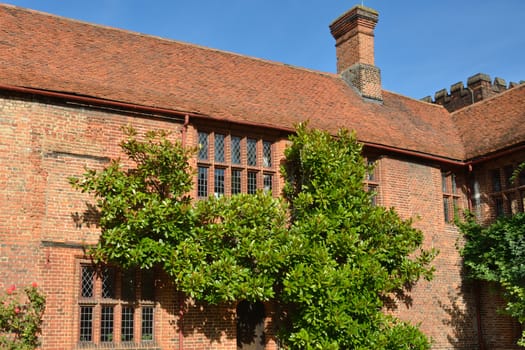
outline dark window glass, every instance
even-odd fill
[[[115,298],[115,270],[112,268],[107,268],[107,267],[102,270],[102,297],[105,298]]]
[[[492,187],[494,192],[497,192],[501,191],[501,180],[500,171],[499,169],[495,169],[491,171],[491,175]]]
[[[224,195],[225,187],[225,169],[217,168],[216,168],[214,172],[214,193],[216,197],[218,197]]]
[[[93,306],[80,306],[80,325],[79,340],[82,341],[88,342],[92,341],[93,319]]]
[[[256,166],[257,162],[257,149],[256,144],[257,146],[257,140],[253,139],[247,139],[247,164],[250,166]]]
[[[154,299],[155,284],[154,271],[152,270],[143,270],[142,272],[141,285],[141,299],[144,300],[148,300],[153,301]]]
[[[208,168],[206,167],[198,167],[198,197],[203,198],[209,197],[208,196]]]
[[[251,172],[251,171],[247,173],[248,178],[247,181],[247,190],[248,194],[255,194],[257,190],[257,173],[255,172]]]
[[[444,218],[445,222],[450,223],[451,221],[451,212],[450,208],[451,204],[450,201],[450,197],[444,197],[443,200]]]
[[[456,194],[457,192],[456,178],[455,174],[451,174],[450,176],[451,184],[451,189],[453,194]]]
[[[198,134],[198,141],[199,145],[198,158],[200,160],[208,160],[208,133],[200,132]]]
[[[102,306],[101,311],[101,321],[100,336],[101,336],[100,340],[103,342],[112,342],[113,340],[114,315],[114,306]]]
[[[447,174],[443,172],[442,173],[442,191],[443,193],[447,193],[448,192],[447,179]]]
[[[506,188],[508,188],[512,187],[511,179],[514,170],[512,165],[508,165],[504,167],[505,184]]]
[[[124,341],[133,341],[134,327],[134,308],[131,306],[123,306],[122,309],[121,335],[121,340]]]
[[[231,139],[231,160],[232,164],[240,164],[241,162],[241,139],[240,137],[232,136]]]
[[[493,200],[495,200],[495,213],[497,217],[501,217],[504,216],[504,208],[503,201],[502,197],[497,197]]]
[[[241,193],[241,170],[236,169],[232,169],[231,174],[231,191],[232,195]]]
[[[135,269],[124,270],[121,276],[122,299],[128,301],[134,301],[136,297],[136,282]]]
[[[93,297],[94,288],[94,284],[95,270],[93,267],[89,266],[82,266],[81,287],[81,296],[84,297],[88,298]]]
[[[215,161],[218,162],[224,162],[225,160],[225,136],[221,134],[215,134],[215,141],[214,145]]]
[[[153,340],[153,307],[144,307],[143,306],[142,311],[141,335],[142,340]]]

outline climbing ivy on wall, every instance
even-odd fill
[[[506,303],[505,312],[514,317],[521,323],[525,322],[525,213],[519,213],[509,217],[502,217],[492,224],[486,227],[479,225],[472,215],[468,214],[464,222],[458,223],[465,237],[465,243],[461,250],[469,277],[477,280],[495,283],[501,287]],[[518,342],[520,346],[525,346],[525,331]]]

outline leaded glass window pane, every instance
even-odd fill
[[[501,217],[504,216],[504,208],[503,201],[502,197],[496,197],[495,200],[495,205],[496,215],[497,217]]]
[[[248,194],[255,194],[257,190],[257,173],[255,172],[248,172],[247,175],[248,176],[247,183],[247,190]]]
[[[209,134],[204,132],[199,132],[198,135],[198,142],[199,146],[198,157],[199,160],[208,160],[208,140]]]
[[[224,195],[225,187],[225,169],[220,168],[216,168],[214,172],[214,193],[216,197]]]
[[[506,188],[510,188],[512,185],[511,180],[514,170],[513,166],[512,165],[508,165],[504,167],[505,184]]]
[[[241,170],[235,169],[234,168],[231,172],[231,191],[232,195],[241,193]]]
[[[142,270],[141,289],[141,299],[144,300],[148,300],[153,301],[154,299],[154,287],[155,283],[154,276],[154,271],[152,270],[144,270],[143,272]]]
[[[141,335],[141,339],[144,340],[153,340],[153,307],[143,307],[142,310],[142,314]]]
[[[444,218],[445,222],[449,223],[450,221],[451,214],[450,211],[450,206],[451,206],[449,197],[444,197],[443,200]]]
[[[214,145],[215,157],[215,161],[218,162],[224,162],[225,160],[225,136],[221,134],[215,134],[215,141]]]
[[[198,197],[200,198],[204,198],[208,197],[208,168],[206,167],[198,167]]]
[[[250,166],[255,166],[257,163],[257,149],[256,144],[257,146],[257,140],[253,139],[247,139],[247,164]]]
[[[498,192],[502,190],[501,181],[500,171],[499,169],[495,169],[491,171],[491,177],[493,190],[494,192]]]
[[[447,189],[447,174],[444,172],[442,172],[442,192],[446,193],[448,192]]]
[[[112,268],[104,268],[102,272],[102,298],[115,298],[115,270]]]
[[[82,266],[81,285],[81,296],[87,298],[93,297],[94,287],[94,282],[95,270],[93,267],[89,266]]]
[[[121,335],[121,340],[124,341],[133,341],[134,327],[134,308],[131,306],[123,306],[122,309]]]
[[[114,333],[114,306],[102,306],[101,311],[101,317],[100,332],[101,342],[112,342]]]
[[[80,306],[80,323],[79,336],[79,340],[83,342],[88,342],[92,341],[93,319],[93,306]]]
[[[271,167],[272,165],[272,143],[268,141],[264,141],[263,144],[263,166],[266,167]]]
[[[231,160],[232,164],[240,164],[241,162],[241,138],[236,136],[232,136],[231,139]]]
[[[264,190],[268,192],[272,192],[273,180],[273,175],[271,174],[264,174],[264,180],[263,178],[264,186]]]
[[[122,294],[122,299],[128,301],[134,301],[136,296],[136,281],[135,270],[131,269],[123,271],[121,280]]]

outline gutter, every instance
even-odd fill
[[[20,93],[37,95],[54,98],[67,100],[93,106],[98,106],[123,110],[132,111],[139,113],[154,114],[160,114],[175,117],[182,120],[187,116],[197,116],[199,115],[170,109],[140,105],[129,103],[103,99],[94,97],[84,96],[67,93],[31,88],[6,85],[0,84],[0,90],[5,90]]]
[[[415,157],[438,162],[443,163],[454,166],[463,167],[467,165],[464,161],[456,160],[419,152],[403,149],[398,148],[390,146],[372,143],[360,141],[358,142],[362,143],[365,147],[368,147],[387,151],[405,155],[408,156]]]
[[[480,157],[479,158],[470,160],[464,163],[470,167],[474,165],[500,157],[517,152],[524,150],[525,150],[525,144],[522,144],[522,145],[515,147],[504,149],[506,150],[497,151],[489,155]]]

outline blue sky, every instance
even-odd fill
[[[6,0],[11,4],[51,13],[62,16],[205,46],[321,71],[335,72],[335,47],[328,26],[337,17],[361,1],[325,0],[185,0],[92,0],[86,1],[64,0]],[[376,65],[382,70],[382,82],[385,89],[416,98],[430,95],[459,81],[466,83],[468,77],[480,72],[505,79],[507,82],[525,80],[525,0],[519,0],[362,0],[364,5],[379,11],[379,22],[376,28]]]

